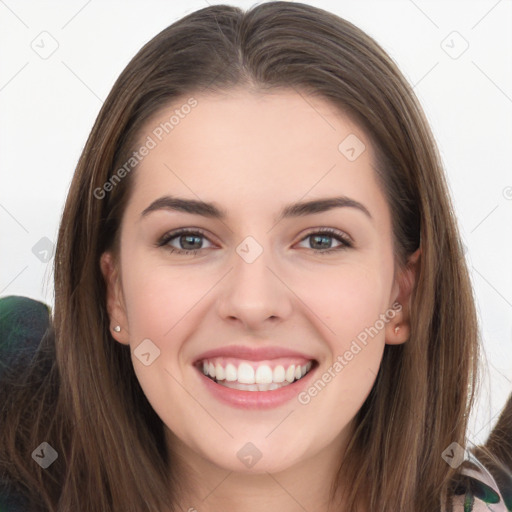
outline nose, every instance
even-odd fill
[[[268,326],[269,322],[275,323],[284,320],[291,314],[293,292],[286,286],[284,276],[280,276],[279,267],[272,258],[269,250],[264,249],[253,261],[251,257],[247,258],[242,251],[235,252],[231,261],[233,267],[223,281],[221,291],[217,301],[217,312],[224,320],[234,323],[239,323],[249,330],[257,330]]]

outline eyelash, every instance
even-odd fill
[[[332,228],[322,228],[318,231],[311,231],[304,236],[300,241],[300,242],[314,235],[328,235],[329,237],[337,239],[341,244],[340,246],[323,250],[309,249],[320,255],[330,254],[342,250],[354,247],[351,241],[346,235],[339,231]],[[203,231],[199,229],[192,230],[185,228],[181,228],[166,234],[156,243],[157,247],[165,247],[172,240],[180,235],[186,234],[189,235],[198,235],[201,237],[207,238]],[[175,253],[185,255],[195,255],[202,249],[185,250],[187,249],[178,249],[174,247],[167,247],[170,253]]]

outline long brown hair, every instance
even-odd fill
[[[136,168],[98,199],[98,191],[131,156],[144,122],[172,101],[202,92],[226,92],[235,87],[269,91],[286,89],[327,99],[364,129],[376,153],[375,169],[391,209],[397,266],[406,266],[407,257],[421,246],[419,272],[411,303],[411,338],[406,344],[386,347],[374,387],[356,416],[356,430],[332,484],[333,496],[339,480],[343,477],[348,510],[410,511],[439,510],[441,494],[456,471],[442,459],[442,452],[454,441],[464,446],[467,423],[477,383],[478,333],[473,294],[436,143],[415,94],[391,58],[373,39],[349,22],[319,8],[296,2],[267,2],[245,11],[228,5],[209,6],[185,16],[158,34],[137,53],[116,81],[97,118],[78,163],[63,212],[55,259],[55,288],[54,333],[47,333],[25,386],[15,388],[0,447],[2,460],[11,460],[6,471],[40,496],[51,511],[143,511],[180,510],[179,504],[172,501],[181,483],[163,439],[163,424],[146,399],[134,373],[128,348],[111,338],[99,258],[105,250],[113,248]],[[59,453],[59,458],[45,471],[32,462],[30,453],[45,440]],[[38,372],[36,363],[54,356],[55,360],[49,372]]]

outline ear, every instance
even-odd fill
[[[396,275],[392,296],[392,309],[396,312],[394,317],[386,324],[385,333],[385,338],[386,344],[394,345],[404,343],[409,340],[411,332],[410,317],[412,293],[415,287],[420,265],[421,247],[409,256],[406,266]]]
[[[121,280],[118,265],[112,253],[109,250],[101,255],[100,260],[100,265],[101,271],[105,280],[106,288],[106,301],[108,313],[110,320],[110,331],[113,338],[120,343],[127,345],[129,344],[129,337],[127,317],[123,298]],[[113,329],[117,326],[121,327],[118,333]]]

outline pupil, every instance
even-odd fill
[[[181,237],[181,241],[185,240],[185,244],[182,244],[182,246],[185,245],[184,249],[196,249],[201,247],[187,247],[186,244],[192,239],[199,240],[199,246],[200,244],[200,237],[193,235],[184,235]],[[192,243],[193,245],[193,242],[189,242]]]
[[[324,235],[317,235],[312,238],[316,241],[320,239],[323,243],[324,241],[324,247],[319,247],[322,248],[329,248],[330,246],[329,239],[330,241],[330,236]]]

